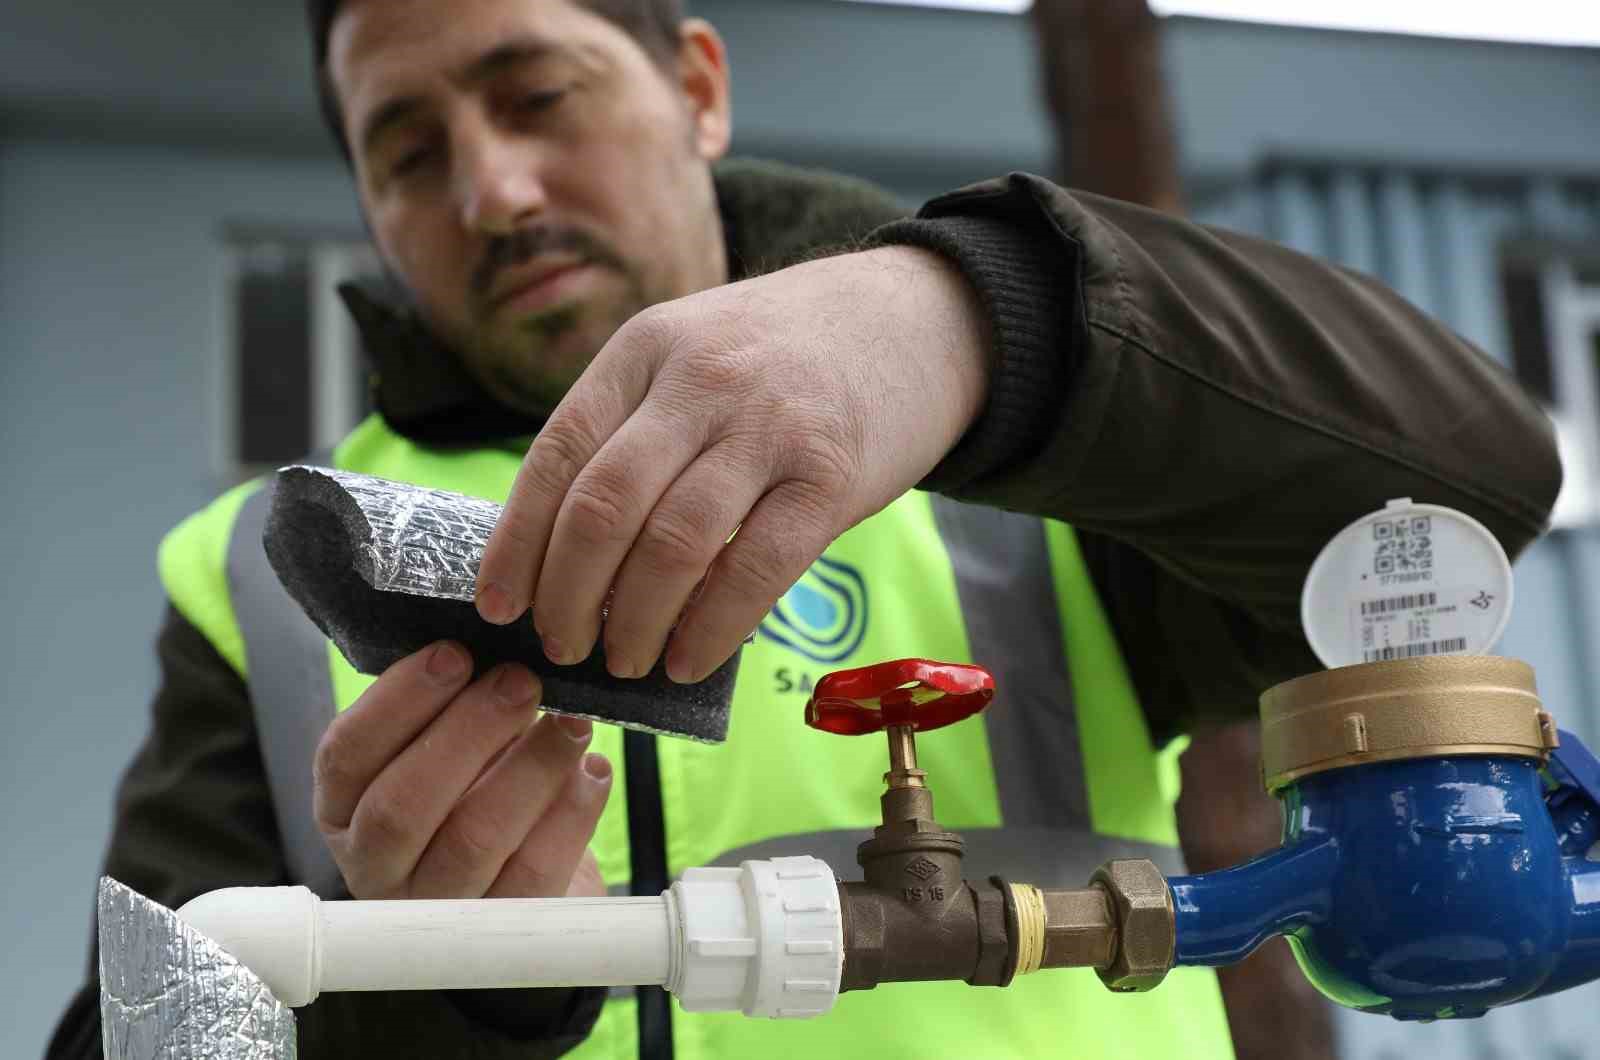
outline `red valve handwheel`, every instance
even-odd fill
[[[806,725],[833,734],[856,735],[880,731],[890,726],[908,725],[915,731],[930,731],[963,719],[984,709],[994,696],[994,679],[988,671],[976,665],[944,663],[921,659],[902,659],[828,674],[819,680],[806,707]]]

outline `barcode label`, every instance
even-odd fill
[[[1466,637],[1457,637],[1448,639],[1414,643],[1364,651],[1364,662],[1385,661],[1461,651],[1466,648]]]
[[[1364,616],[1389,613],[1394,611],[1436,606],[1439,595],[1435,592],[1424,592],[1361,602],[1360,614]]]

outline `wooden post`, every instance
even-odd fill
[[[1055,125],[1059,170],[1071,186],[1172,212],[1182,211],[1175,143],[1164,81],[1159,24],[1144,0],[1035,0],[1031,13],[1040,47],[1043,92]]]
[[[1259,781],[1260,729],[1255,721],[1204,727],[1193,734],[1191,745],[1181,757],[1182,791],[1176,811],[1180,841],[1190,873],[1201,873],[1235,865],[1278,845],[1282,829],[1279,805],[1262,791]],[[1217,970],[1238,1060],[1335,1060],[1337,1053],[1331,1004],[1304,978],[1285,940],[1272,939],[1240,964]]]
[[[1144,0],[1033,0],[1032,17],[1038,37],[1043,93],[1055,125],[1059,173],[1069,186],[1176,213],[1182,212],[1181,182],[1163,69],[1159,23]],[[1190,872],[1204,872],[1236,864],[1278,844],[1280,809],[1259,787],[1259,728],[1253,720],[1199,731],[1181,760],[1183,792],[1177,807],[1180,838]],[[1238,1060],[1332,1060],[1336,1055],[1331,1007],[1302,976],[1286,943],[1274,939],[1245,962],[1218,972]]]

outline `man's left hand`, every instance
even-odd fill
[[[835,538],[915,485],[955,445],[983,407],[989,374],[986,327],[975,291],[953,265],[930,251],[898,245],[818,260],[651,307],[619,329],[557,407],[531,446],[485,552],[477,585],[477,607],[486,620],[506,624],[534,604],[534,624],[552,661],[568,665],[588,657],[603,629],[608,670],[617,677],[642,677],[665,651],[667,672],[676,681],[700,681],[730,656],[778,600]]]

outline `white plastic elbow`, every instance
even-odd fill
[[[320,979],[318,935],[321,900],[306,887],[242,887],[217,890],[199,896],[177,910],[177,915],[222,947],[260,978],[278,999],[292,1008],[308,1004],[318,996]]]

